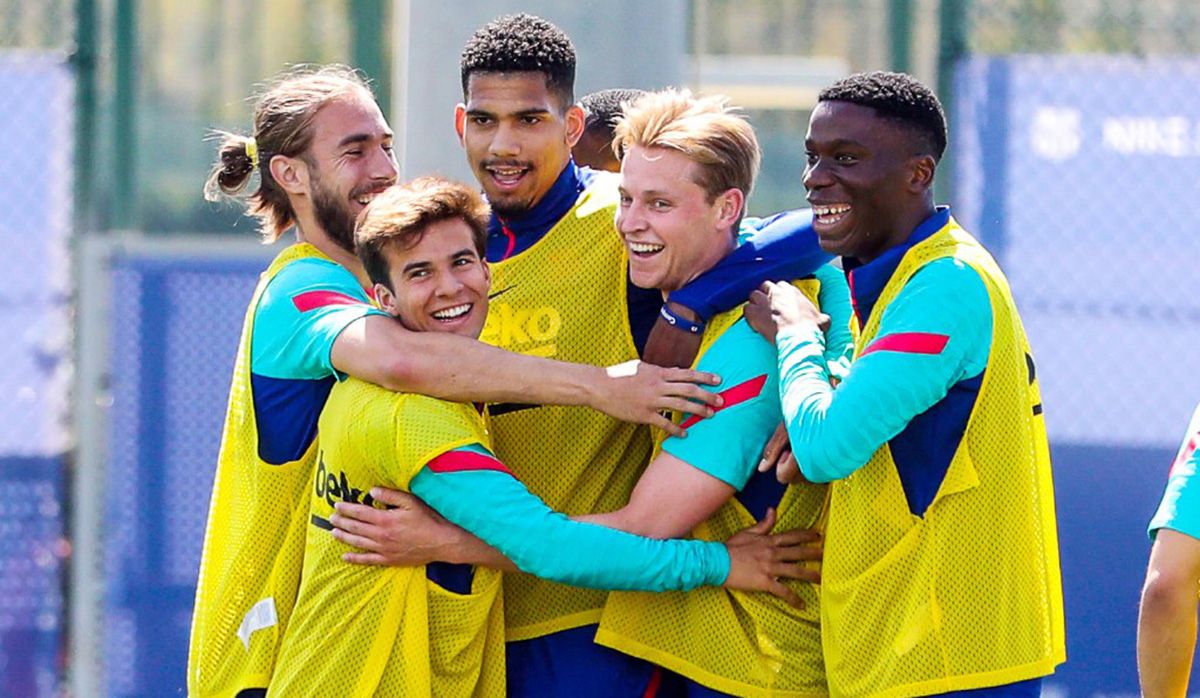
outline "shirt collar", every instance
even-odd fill
[[[947,225],[950,219],[950,210],[948,206],[937,206],[934,213],[917,226],[904,242],[887,250],[871,262],[863,264],[852,258],[843,257],[843,267],[848,278],[854,310],[861,327],[865,323],[884,288],[893,275],[908,250],[925,240]]]

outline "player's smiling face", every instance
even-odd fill
[[[641,288],[655,288],[668,292],[678,289],[714,265],[733,250],[735,245],[733,227],[739,217],[745,198],[739,190],[731,189],[710,200],[707,191],[696,182],[699,166],[679,151],[658,147],[644,148],[636,145],[629,148],[622,161],[620,199],[616,222],[629,254],[631,281]]]
[[[398,170],[392,148],[392,133],[376,103],[365,91],[354,90],[328,103],[316,113],[313,123],[313,140],[304,158],[309,165],[309,192],[314,215],[324,232],[336,243],[349,251],[353,251],[353,234],[356,217],[375,195],[395,183]]]
[[[391,289],[381,284],[375,286],[376,297],[381,307],[398,318],[410,331],[450,332],[478,339],[486,321],[491,272],[476,251],[471,229],[461,218],[452,218],[429,224],[418,242],[406,248],[399,241],[389,245],[382,250],[387,259]]]
[[[567,165],[573,147],[583,131],[584,113],[577,105],[564,106],[547,87],[545,75],[537,72],[514,72],[510,73],[475,73],[469,77],[466,103],[456,108],[456,128],[473,172],[480,183],[493,210],[502,217],[522,215],[538,203],[549,190]]]
[[[914,189],[914,136],[903,127],[882,117],[872,108],[846,102],[823,101],[813,110],[805,143],[807,163],[803,178],[808,200],[814,211],[814,227],[822,248],[829,252],[867,262],[907,238],[911,231],[901,222],[913,207],[914,195],[920,193]]]

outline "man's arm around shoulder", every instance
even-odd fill
[[[687,369],[663,368],[636,362],[606,368],[550,360],[506,351],[477,341],[449,333],[409,331],[392,318],[371,315],[351,324],[335,339],[330,356],[335,369],[392,390],[419,393],[457,402],[509,402],[588,406],[621,420],[649,424],[679,435],[682,431],[659,413],[664,410],[678,410],[706,416],[721,402],[716,395],[702,389],[699,385],[719,383],[718,377]]]

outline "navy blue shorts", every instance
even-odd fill
[[[1037,678],[1019,682],[992,687],[937,694],[941,698],[1038,698],[1041,694],[1043,678]]]
[[[623,696],[642,698],[657,667],[649,663],[594,643],[597,625],[588,625],[532,639],[506,643],[507,693],[510,698],[528,698],[552,696],[569,696],[581,698],[619,698]]]

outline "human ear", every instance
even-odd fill
[[[269,170],[273,179],[286,193],[294,195],[305,195],[309,193],[309,175],[307,163],[301,158],[297,158],[281,155],[275,155],[270,159]]]
[[[459,103],[455,109],[454,126],[461,147],[465,147],[465,141],[464,137],[465,131],[465,127],[466,109],[465,104]]]
[[[376,283],[373,290],[379,307],[393,316],[399,316],[399,309],[396,305],[396,297],[383,283]]]
[[[745,202],[745,194],[741,189],[731,188],[720,194],[718,202],[718,222],[721,228],[732,227],[744,212]]]
[[[573,104],[567,110],[565,114],[565,119],[567,130],[567,142],[568,146],[573,148],[578,142],[582,136],[584,131],[586,120],[586,116],[582,108],[577,104]]]
[[[910,162],[910,176],[909,181],[910,189],[915,193],[922,193],[929,189],[933,186],[937,163],[931,155],[926,154],[915,156]]]

